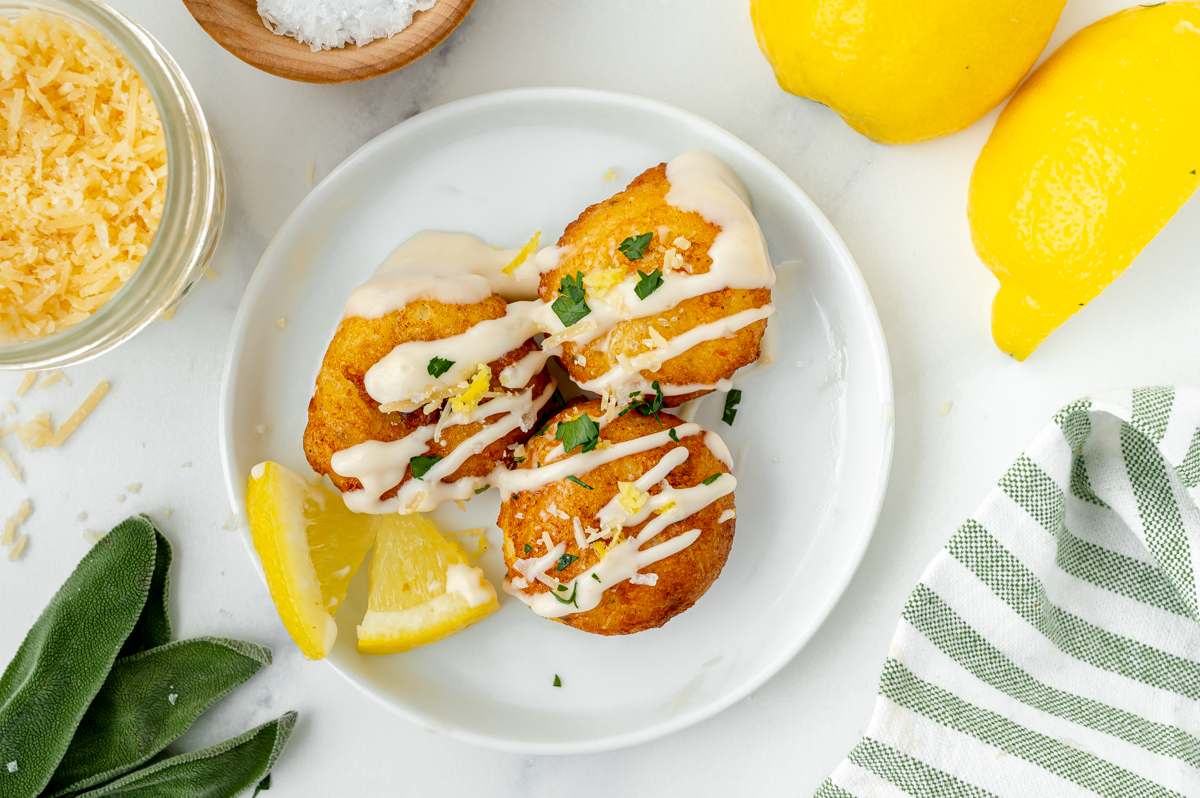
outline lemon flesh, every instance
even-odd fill
[[[831,106],[853,129],[874,140],[886,143],[913,143],[964,129],[988,112],[1013,91],[1044,49],[1066,0],[751,0],[751,13],[760,47],[773,67],[779,85],[788,92]]]
[[[338,631],[333,616],[345,598],[349,583],[375,538],[375,525],[372,517],[351,513],[337,494],[321,486],[312,485],[297,474],[271,461],[254,467],[247,488],[247,507],[252,538],[264,571],[272,599],[287,630],[308,659],[323,659],[331,649]]]
[[[443,538],[431,522],[418,514],[378,516],[375,550],[371,564],[368,610],[358,630],[358,648],[361,653],[382,654],[401,652],[442,639],[464,629],[496,611],[499,607],[494,588],[483,577],[482,570],[468,566],[466,555],[459,545]]]
[[[1171,2],[1122,11],[1078,32],[1033,73],[1004,109],[973,170],[967,210],[976,252],[1001,283],[992,308],[992,334],[999,349],[1022,361],[1053,331],[1112,283],[1200,185],[1200,12],[1200,2]]]

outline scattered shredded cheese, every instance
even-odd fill
[[[54,434],[48,412],[40,412],[30,421],[17,427],[17,437],[25,448],[30,451],[42,448],[50,442]]]
[[[108,391],[110,386],[109,382],[101,381],[78,408],[56,432],[47,443],[52,448],[57,448],[61,446],[95,408]]]
[[[38,372],[27,372],[24,376],[16,391],[18,397],[23,396],[35,383],[38,377]]]
[[[135,271],[147,252],[161,218],[167,178],[166,140],[152,98],[125,56],[98,33],[56,16],[30,12],[14,20],[0,19],[0,197],[0,340],[38,339],[76,324],[110,300]]]
[[[7,558],[11,561],[14,561],[22,555],[28,543],[28,534],[23,534],[10,551]]]
[[[7,451],[0,446],[0,459],[12,474],[18,483],[23,483],[23,471],[18,468]]]
[[[585,319],[555,334],[546,337],[541,344],[542,351],[550,349],[559,345],[565,341],[569,340],[592,331],[596,326],[594,321]]]

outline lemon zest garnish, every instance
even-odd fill
[[[618,503],[631,515],[636,514],[644,505],[649,498],[649,494],[638,490],[635,484],[631,482],[618,482],[619,489],[620,493],[618,499]]]
[[[609,548],[610,549],[617,546],[621,542],[623,531],[624,530],[619,527],[615,535],[614,535],[610,544],[608,544]]]
[[[527,259],[538,247],[540,240],[541,231],[537,231],[529,240],[509,264],[502,268],[502,272],[507,276],[511,276]]]
[[[666,512],[675,507],[676,507],[676,503],[674,501],[670,501],[665,505],[654,512],[657,514],[662,514]]]
[[[606,544],[602,541],[597,541],[592,544],[592,547],[596,552],[601,559],[603,559],[607,552],[607,548]]]
[[[604,177],[604,180],[611,180],[615,178],[615,172],[611,167]]]
[[[595,448],[595,449],[601,451],[611,448],[613,445],[611,441],[604,439],[599,439]]]
[[[477,406],[490,386],[492,374],[491,369],[485,364],[480,364],[466,389],[461,395],[454,397],[450,400],[453,412],[457,413],[472,412]]]
[[[584,276],[583,280],[585,289],[588,294],[599,297],[605,294],[624,280],[626,272],[624,268],[611,268],[590,273]]]

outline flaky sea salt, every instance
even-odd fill
[[[388,38],[411,25],[414,13],[432,8],[436,0],[257,0],[257,10],[265,25],[276,34],[290,36],[310,46],[313,51],[340,48],[351,42],[361,46],[377,38]]]

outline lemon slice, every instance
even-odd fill
[[[332,617],[345,598],[349,582],[375,538],[375,524],[372,516],[355,514],[346,508],[340,496],[323,487],[309,484],[301,476],[271,461],[253,467],[247,493],[247,507],[254,546],[259,554],[273,601],[287,630],[308,659],[323,659],[331,650],[338,629]]]
[[[377,537],[371,565],[368,610],[358,630],[358,648],[361,653],[384,654],[404,651],[443,639],[475,623],[499,609],[495,588],[483,578],[482,569],[470,567],[462,547],[442,537],[432,522],[416,513],[377,517]]]

